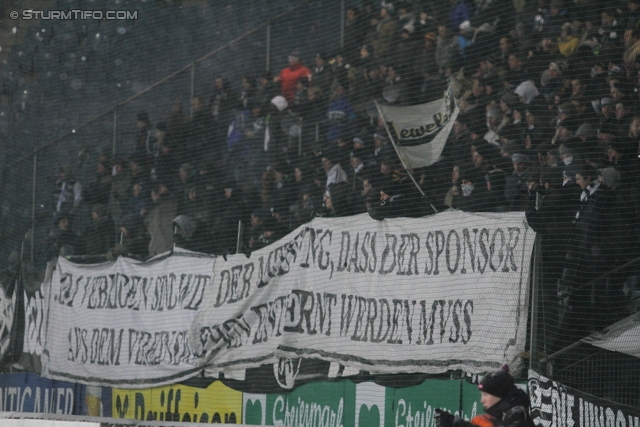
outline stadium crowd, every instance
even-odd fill
[[[446,7],[435,1],[364,3],[362,8],[350,7],[346,12],[344,48],[332,53],[320,52],[305,65],[298,51],[290,53],[287,66],[277,74],[243,75],[238,93],[226,76],[215,76],[215,92],[192,99],[193,117],[187,116],[181,100],[172,101],[170,115],[154,125],[145,111],[137,114],[135,151],[116,158],[100,157],[93,182],[77,182],[69,168],[61,168],[52,196],[54,223],[38,259],[42,265],[57,254],[149,257],[171,250],[174,244],[192,250],[221,255],[236,252],[239,221],[244,225],[241,251],[247,253],[270,244],[316,216],[343,216],[368,212],[375,219],[405,216],[419,217],[451,208],[472,212],[526,211],[529,224],[542,235],[545,282],[570,290],[638,256],[640,195],[638,151],[640,131],[640,0],[622,2],[539,0],[534,7],[515,0],[451,0]],[[439,161],[426,168],[406,171],[396,154],[382,119],[371,113],[373,100],[400,105],[419,104],[439,99],[452,81],[456,84],[460,110]],[[90,207],[92,221],[82,230],[72,227],[82,204]],[[577,307],[592,296],[566,291]]]

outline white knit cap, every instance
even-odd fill
[[[288,103],[284,97],[279,95],[280,96],[275,96],[271,101],[271,102],[279,111],[283,111],[284,110],[288,107]]]

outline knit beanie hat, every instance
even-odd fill
[[[487,374],[481,381],[478,387],[479,390],[500,398],[506,398],[512,391],[515,386],[514,380],[509,371],[509,366],[505,364],[496,372]]]
[[[516,107],[519,103],[519,99],[517,95],[513,93],[509,92],[507,92],[501,96],[501,101],[505,102],[506,105],[511,108]]]
[[[288,106],[288,104],[286,100],[283,96],[276,96],[271,100],[271,104],[272,104],[279,110],[277,111],[282,111],[286,109]]]
[[[502,112],[498,106],[493,106],[487,111],[486,116],[489,117],[494,118],[499,121],[502,120]]]

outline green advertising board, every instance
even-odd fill
[[[243,423],[250,425],[298,426],[314,427],[433,427],[433,411],[439,407],[459,415],[462,408],[462,417],[469,419],[477,414],[479,406],[479,395],[477,387],[460,380],[427,380],[419,385],[405,388],[392,388],[384,387],[372,382],[355,383],[347,381],[309,383],[287,394],[257,394],[243,393]]]

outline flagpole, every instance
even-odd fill
[[[396,144],[390,131],[388,127],[387,122],[378,104],[377,100],[374,100],[375,105],[380,116],[383,120],[384,125],[388,136],[391,141],[400,161],[407,172],[410,178],[420,192],[423,197],[425,194],[419,185],[416,181],[408,167],[406,165],[402,157],[399,152]]]

